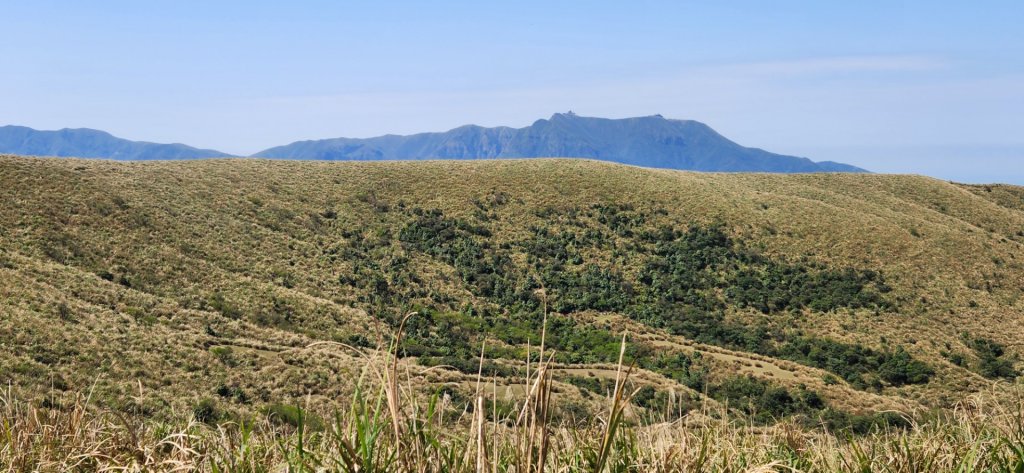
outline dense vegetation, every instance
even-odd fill
[[[488,222],[495,218],[486,204],[480,203],[474,220],[448,217],[440,210],[414,208],[406,212],[409,219],[398,232],[398,239],[415,252],[420,252],[450,265],[480,303],[444,317],[459,319],[454,324],[431,315],[411,328],[413,337],[425,338],[411,355],[460,356],[471,360],[475,334],[487,333],[510,345],[523,345],[538,328],[542,289],[552,311],[563,314],[587,311],[622,312],[643,323],[702,342],[773,356],[832,371],[861,389],[881,388],[883,382],[894,386],[927,383],[934,370],[901,349],[879,351],[861,346],[794,334],[771,324],[755,325],[727,321],[726,309],[752,307],[765,314],[810,310],[863,309],[886,311],[895,308],[884,296],[890,289],[877,271],[849,269],[833,270],[805,262],[788,263],[766,258],[732,240],[720,225],[692,226],[683,230],[645,225],[652,216],[624,205],[596,205],[589,209],[543,210],[541,215],[554,225],[529,228],[529,237],[501,247],[490,245]],[[617,354],[615,337],[599,329],[579,326],[571,319],[555,319],[548,342],[570,363],[612,361]],[[587,260],[584,254],[610,250],[613,260]],[[621,268],[640,267],[639,274],[632,278]],[[411,276],[397,274],[389,278],[401,280]]]
[[[980,374],[988,378],[999,379],[1014,379],[1020,374],[1014,367],[1014,359],[1007,354],[1003,345],[989,339],[983,338],[977,338],[970,341],[970,346],[974,351],[978,359],[977,370]]]
[[[925,363],[915,359],[901,347],[893,351],[877,351],[858,345],[841,343],[825,339],[798,336],[788,340],[773,354],[780,357],[827,370],[837,374],[855,386],[864,389],[870,385],[878,389],[883,381],[895,386],[926,383],[935,372]]]
[[[727,311],[752,308],[764,314],[845,309],[894,310],[894,305],[883,296],[890,290],[879,272],[849,268],[834,270],[804,261],[784,262],[765,257],[729,238],[722,225],[692,225],[683,229],[648,224],[657,217],[625,205],[595,205],[588,209],[539,209],[538,215],[551,224],[526,228],[525,237],[496,245],[492,237],[499,207],[508,203],[507,195],[491,195],[475,202],[476,210],[470,218],[449,217],[443,211],[387,202],[370,193],[359,198],[377,219],[345,232],[346,244],[332,248],[332,256],[350,262],[354,276],[343,276],[338,282],[367,290],[367,302],[383,309],[380,314],[396,328],[402,314],[413,309],[419,314],[407,322],[403,356],[415,356],[426,366],[443,365],[471,375],[477,373],[480,346],[490,337],[498,341],[485,346],[484,375],[511,377],[516,371],[491,359],[523,360],[527,344],[538,344],[544,304],[557,315],[548,324],[545,341],[560,363],[615,362],[620,339],[606,328],[580,323],[570,315],[581,312],[621,312],[640,322],[705,343],[772,356],[831,371],[860,390],[927,382],[934,370],[902,350],[880,350],[799,334],[770,323],[752,324],[727,320]],[[702,362],[680,352],[662,353],[643,343],[633,343],[627,353],[629,360],[715,399],[726,401],[735,395],[761,403],[760,420],[802,413],[810,418],[839,417],[822,402],[804,403],[805,396],[821,401],[817,394],[806,390],[790,395],[786,389],[775,385],[761,394],[738,394],[734,387],[754,382],[739,376],[709,386]],[[413,267],[420,254],[451,268],[473,299],[458,302],[442,292],[423,287]],[[274,310],[257,318],[258,323],[287,324],[287,315]],[[217,296],[210,305],[230,317],[236,316],[233,309]],[[656,411],[664,393],[652,393],[644,403]],[[834,424],[849,426],[861,421],[845,419]],[[391,238],[397,239],[404,251],[396,251]],[[363,340],[347,339],[349,343],[366,344]],[[404,306],[399,312],[385,309]],[[332,218],[330,209],[321,216]],[[410,307],[406,301],[421,301]]]
[[[341,276],[339,283],[366,290],[366,302],[382,309],[380,315],[396,328],[403,314],[414,309],[419,314],[407,322],[402,356],[416,356],[424,366],[444,365],[464,373],[514,377],[518,370],[492,360],[523,360],[528,344],[538,344],[544,306],[555,313],[547,326],[545,342],[559,362],[569,364],[615,362],[620,340],[609,329],[580,322],[571,315],[584,312],[619,312],[647,325],[702,342],[776,357],[831,371],[860,390],[925,383],[935,371],[903,350],[879,350],[793,332],[768,321],[755,324],[729,320],[728,311],[752,308],[763,314],[846,309],[894,310],[894,305],[883,296],[890,290],[879,272],[849,268],[834,270],[804,261],[784,262],[762,256],[730,238],[722,225],[692,225],[683,229],[648,224],[657,217],[625,205],[595,205],[588,209],[542,209],[537,212],[549,225],[527,227],[522,238],[496,245],[492,237],[499,207],[508,203],[508,196],[492,195],[475,203],[476,210],[470,218],[450,217],[441,210],[408,206],[405,202],[391,203],[370,194],[359,197],[377,219],[345,232],[346,243],[332,248],[332,257],[352,264],[353,276]],[[817,393],[802,388],[799,393],[736,376],[708,384],[706,362],[681,352],[657,350],[645,343],[630,343],[626,359],[717,400],[747,399],[739,404],[759,407],[747,413],[762,421],[799,413],[810,419],[828,418],[834,427],[864,425],[865,421],[828,408]],[[414,267],[423,256],[449,267],[473,298],[461,301],[423,285]],[[288,312],[274,309],[257,317],[258,324],[287,325]],[[665,393],[656,391],[638,400],[655,412],[665,407]],[[217,296],[209,304],[231,318],[236,311]],[[486,361],[482,367],[476,363],[483,343]],[[367,346],[368,341],[350,338],[346,342]]]

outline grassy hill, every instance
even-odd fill
[[[343,405],[359,376],[358,353],[387,341],[405,314],[413,310],[400,351],[404,366],[426,393],[441,387],[456,405],[469,399],[483,344],[485,377],[512,397],[523,386],[523,367],[539,342],[545,309],[549,319],[545,342],[559,364],[554,376],[565,419],[591,414],[608,389],[623,332],[628,334],[627,359],[638,366],[636,412],[681,412],[714,402],[766,424],[785,417],[844,428],[894,422],[882,410],[916,411],[951,407],[969,392],[1006,389],[1017,380],[1024,322],[1024,187],[966,186],[915,176],[844,174],[792,175],[695,173],[645,169],[581,160],[335,163],[243,159],[137,163],[4,157],[0,159],[0,380],[27,398],[51,402],[62,392],[92,392],[93,400],[115,410],[158,417],[199,410],[219,418],[250,415],[295,404]]]

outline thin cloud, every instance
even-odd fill
[[[812,58],[796,60],[741,63],[726,64],[696,68],[694,72],[722,73],[727,72],[745,75],[787,75],[792,76],[843,73],[904,72],[919,72],[940,70],[951,67],[949,62],[941,58],[929,56],[903,55],[894,56],[845,56]]]

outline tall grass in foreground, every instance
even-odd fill
[[[627,387],[631,369],[620,362],[615,385],[604,412],[582,425],[552,425],[551,413],[557,399],[553,396],[551,354],[545,352],[543,332],[536,354],[537,363],[527,368],[527,391],[512,410],[500,416],[494,393],[478,375],[475,397],[459,419],[446,418],[443,398],[417,396],[412,382],[402,382],[396,357],[401,328],[389,350],[366,355],[363,376],[346,410],[325,419],[298,410],[288,426],[266,418],[254,423],[207,425],[188,418],[172,424],[125,416],[93,407],[81,396],[64,409],[39,408],[15,398],[10,388],[0,395],[0,471],[43,471],[384,472],[498,472],[755,471],[885,472],[974,471],[1024,472],[1024,400],[999,401],[983,396],[970,397],[948,415],[904,429],[887,429],[856,437],[806,430],[786,421],[771,427],[754,427],[733,416],[696,413],[678,421],[641,426],[627,425],[623,422],[632,393]]]

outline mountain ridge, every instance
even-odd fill
[[[123,139],[104,131],[87,128],[63,128],[59,130],[38,130],[22,126],[9,125],[0,127],[0,151],[23,155],[93,158],[103,158],[119,160],[194,159],[221,157],[232,157],[232,155],[215,150],[197,148],[180,143],[156,143]]]
[[[300,141],[254,153],[254,157],[290,159],[347,160],[497,159],[506,158],[567,157],[588,158],[647,167],[683,170],[720,172],[867,172],[861,168],[841,163],[828,162],[816,163],[810,159],[773,153],[757,148],[744,147],[726,138],[704,123],[692,120],[667,119],[660,115],[615,119],[580,116],[570,112],[553,114],[550,119],[541,119],[521,129],[503,126],[490,128],[474,125],[465,125],[443,132],[431,132],[408,135],[385,135],[368,138],[338,138]]]
[[[616,119],[584,117],[569,112],[553,114],[549,119],[540,119],[523,128],[464,125],[447,131],[418,133],[410,135],[389,134],[367,138],[335,138],[299,141],[261,151],[250,156],[275,159],[377,161],[441,159],[454,160],[523,158],[585,158],[644,167],[711,172],[770,172],[775,173],[868,172],[858,167],[829,161],[815,162],[807,158],[772,153],[759,148],[745,147],[728,139],[704,123],[692,120],[667,119],[660,115]],[[9,125],[0,127],[0,152],[24,155],[141,160],[197,159],[236,156],[211,149],[201,149],[179,143],[165,144],[122,139],[103,131],[85,128],[42,131],[26,127]]]

